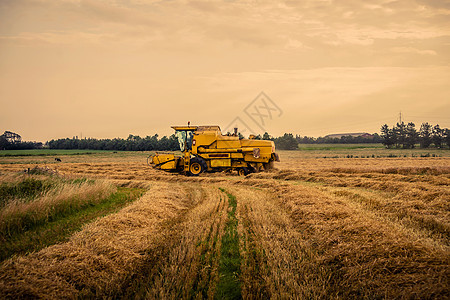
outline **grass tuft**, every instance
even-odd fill
[[[227,194],[229,207],[228,218],[225,227],[225,231],[222,238],[221,251],[221,256],[219,262],[219,281],[216,290],[215,299],[242,299],[240,283],[239,277],[240,273],[240,267],[241,259],[239,249],[239,236],[237,228],[238,224],[238,220],[236,217],[236,213],[237,201],[235,196],[225,191],[224,189],[220,188],[221,191]]]
[[[21,181],[13,183],[4,183],[0,184],[0,207],[6,204],[8,200],[16,198],[30,199],[49,190],[52,186],[51,182],[47,180],[41,180],[33,178],[26,178]]]

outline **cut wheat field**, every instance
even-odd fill
[[[154,170],[146,165],[146,153],[101,153],[89,155],[64,156],[57,164],[52,156],[0,158],[0,181],[7,182],[25,170],[38,167],[66,181],[81,178],[92,180],[98,189],[111,193],[118,189],[132,188],[144,190],[141,196],[106,214],[90,220],[64,240],[34,251],[13,255],[0,263],[0,298],[58,298],[219,299],[314,299],[407,298],[444,299],[450,296],[450,158],[447,151],[436,157],[383,157],[333,158],[333,153],[315,153],[299,151],[280,151],[281,161],[274,170],[241,177],[235,174],[215,173],[191,177]],[[7,204],[0,208],[0,217],[6,215]]]

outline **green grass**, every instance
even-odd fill
[[[298,144],[299,150],[309,151],[320,150],[343,150],[348,149],[346,150],[361,149],[382,149],[385,147],[381,144],[373,143],[369,144]]]
[[[98,150],[82,150],[74,149],[70,150],[58,149],[33,149],[31,150],[0,150],[0,157],[15,156],[41,156],[64,155],[85,155],[89,154],[108,153],[114,151]]]
[[[227,194],[229,207],[228,218],[225,227],[225,232],[222,238],[221,251],[221,256],[219,262],[219,281],[216,288],[215,299],[242,299],[239,277],[240,273],[240,265],[241,259],[239,249],[239,235],[237,230],[238,220],[236,217],[236,213],[237,201],[234,195],[228,193],[224,189],[220,188],[221,191]]]
[[[407,149],[395,148],[387,149],[381,144],[299,144],[299,150],[283,151],[284,150],[279,151],[283,159],[284,152],[286,152],[288,156],[300,156],[306,158],[387,158],[436,157],[450,157],[450,149],[442,149],[432,148],[422,149],[417,147],[413,149]]]
[[[48,180],[40,180],[32,178],[27,178],[22,181],[15,183],[0,183],[0,207],[4,205],[9,199],[18,198],[30,199],[50,189],[54,184]]]
[[[19,255],[39,250],[54,244],[64,242],[75,232],[80,230],[82,226],[100,217],[116,212],[121,208],[140,197],[143,193],[145,189],[123,188],[119,187],[116,193],[105,199],[101,202],[94,205],[88,206],[76,211],[72,211],[70,214],[62,215],[49,222],[36,226],[29,230],[15,234],[3,240],[0,239],[0,262],[14,255]]]

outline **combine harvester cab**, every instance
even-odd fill
[[[279,161],[279,157],[275,150],[275,146],[273,141],[261,140],[255,140],[251,135],[249,139],[239,139],[236,127],[234,134],[222,135],[221,131],[219,126],[173,126],[180,145],[182,156],[178,156],[172,153],[158,153],[148,158],[148,163],[154,167],[163,170],[170,171],[183,172],[187,175],[196,176],[204,172],[211,172],[236,170],[239,175],[246,175],[253,172],[259,172],[273,168],[274,161]]]

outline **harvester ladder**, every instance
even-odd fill
[[[184,171],[188,172],[189,171],[190,159],[190,152],[188,151],[187,150],[184,154]]]

